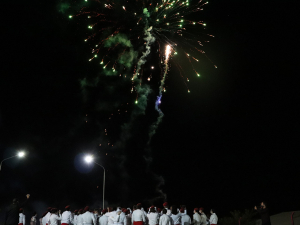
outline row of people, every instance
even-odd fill
[[[185,206],[182,206],[179,210],[175,206],[168,208],[168,203],[164,203],[164,209],[162,210],[153,206],[149,207],[147,212],[145,211],[140,203],[134,206],[133,205],[133,210],[119,207],[115,209],[109,207],[100,212],[97,208],[91,212],[88,206],[82,209],[71,212],[70,206],[65,206],[65,211],[61,214],[60,210],[53,208],[48,208],[48,212],[44,214],[40,220],[40,225],[72,225],[70,224],[79,225],[188,225],[192,224],[197,225],[204,225],[209,224],[214,225],[218,223],[218,218],[213,209],[211,211],[210,219],[208,219],[203,210],[203,208],[195,208],[194,210],[193,221],[187,213]]]

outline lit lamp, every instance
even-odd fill
[[[84,159],[86,163],[89,163],[87,164],[94,162],[95,164],[103,168],[104,172],[103,179],[103,209],[105,209],[104,207],[105,187],[105,168],[101,165],[95,162],[94,161],[94,159],[92,155],[86,155]]]
[[[2,163],[6,160],[16,157],[23,158],[25,156],[25,152],[23,151],[21,151],[17,153],[17,155],[12,156],[5,159],[1,161],[0,166],[0,170],[1,172]]]

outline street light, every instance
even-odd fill
[[[1,172],[2,163],[6,160],[16,157],[17,157],[21,158],[25,156],[25,152],[23,151],[21,151],[17,153],[17,155],[12,156],[5,159],[1,161],[0,166],[0,170]]]
[[[87,157],[86,155],[84,159],[87,163],[91,163],[94,162],[95,164],[103,168],[104,172],[103,181],[103,210],[104,208],[105,192],[105,168],[101,165],[95,162],[94,161],[94,159],[92,155],[87,155]]]

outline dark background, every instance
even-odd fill
[[[299,195],[295,194],[299,187],[298,177],[299,170],[297,153],[299,149],[299,91],[297,41],[297,31],[295,6],[288,1],[220,1],[212,0],[199,15],[207,24],[207,31],[216,37],[204,46],[207,56],[219,67],[214,69],[212,62],[206,61],[201,70],[201,78],[189,83],[190,95],[179,76],[169,76],[162,106],[165,116],[151,143],[152,162],[148,171],[143,160],[146,136],[143,126],[151,123],[157,115],[149,109],[144,117],[139,118],[140,126],[135,127],[131,137],[121,149],[98,146],[99,140],[106,143],[110,138],[116,141],[119,137],[112,132],[108,138],[102,138],[106,124],[98,124],[109,115],[95,110],[89,104],[94,101],[93,96],[86,104],[79,81],[88,74],[97,73],[98,67],[92,66],[87,60],[90,50],[82,41],[86,34],[75,29],[76,25],[66,22],[65,15],[58,13],[57,2],[49,1],[21,1],[5,2],[2,8],[1,75],[0,89],[1,93],[0,117],[1,137],[0,145],[1,159],[14,155],[18,149],[25,149],[29,154],[22,160],[16,158],[4,162],[0,176],[1,208],[7,206],[15,196],[25,199],[25,194],[31,193],[31,202],[26,208],[28,216],[33,209],[41,213],[49,206],[63,208],[67,203],[79,208],[88,205],[102,207],[102,167],[88,167],[83,164],[81,154],[88,152],[97,156],[97,162],[105,166],[107,170],[106,199],[109,205],[128,206],[141,201],[146,207],[152,202],[159,206],[166,200],[171,204],[187,204],[190,213],[193,207],[216,208],[221,216],[234,209],[251,208],[262,201],[268,201],[273,213],[291,210],[299,210]],[[122,126],[123,115],[110,125],[116,129]],[[156,188],[166,194],[166,198],[157,192]],[[154,93],[149,108],[153,106]]]

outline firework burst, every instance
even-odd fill
[[[70,20],[75,20],[79,23],[88,23],[87,28],[88,36],[83,40],[91,45],[92,55],[89,60],[98,62],[102,68],[103,74],[110,75],[117,75],[126,79],[131,79],[132,86],[129,91],[135,95],[135,103],[138,104],[142,98],[147,99],[149,86],[145,83],[150,81],[155,76],[160,80],[159,93],[155,103],[155,107],[162,119],[163,114],[159,107],[161,103],[162,93],[166,91],[165,83],[169,69],[169,62],[171,59],[183,78],[183,83],[189,82],[189,76],[183,71],[181,63],[184,60],[172,60],[173,57],[185,57],[187,62],[189,62],[194,72],[194,76],[200,77],[200,73],[196,69],[195,63],[199,62],[197,55],[206,53],[201,48],[207,36],[212,37],[214,36],[204,33],[206,25],[203,21],[192,20],[191,18],[200,16],[192,16],[200,11],[209,2],[200,0],[196,1],[192,0],[137,0],[133,1],[89,0],[82,0],[82,6],[78,13],[69,16]],[[159,56],[158,65],[161,69],[160,73],[153,75],[145,67],[147,59],[149,55]],[[190,89],[186,88],[189,94]],[[150,67],[153,71],[154,66]],[[164,48],[165,54],[162,53]]]

